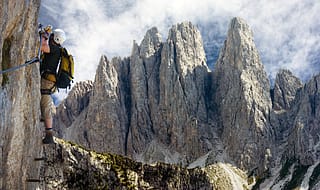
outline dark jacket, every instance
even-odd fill
[[[42,53],[44,54],[40,68],[41,76],[43,75],[41,74],[48,72],[46,73],[54,74],[56,73],[58,65],[60,60],[61,54],[61,49],[60,51],[61,46],[57,44],[54,43],[52,38],[50,35],[49,45],[50,49],[50,53]]]

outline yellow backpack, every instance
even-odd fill
[[[66,88],[67,90],[68,86],[70,90],[71,86],[71,82],[73,82],[74,76],[74,63],[73,56],[67,52],[66,48],[60,48],[61,50],[61,57],[60,62],[58,68],[59,68],[58,71],[56,79],[56,87],[59,88]]]

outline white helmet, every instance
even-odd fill
[[[66,40],[66,36],[64,31],[60,29],[56,29],[53,31],[54,37],[53,35],[54,39],[53,40],[58,44],[62,45],[62,43]]]

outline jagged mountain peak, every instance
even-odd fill
[[[199,38],[202,38],[200,32],[197,27],[196,27],[189,21],[183,21],[185,22],[178,23],[172,26],[169,31],[168,40],[181,39],[188,41]]]
[[[155,52],[157,52],[161,45],[161,35],[156,27],[153,27],[147,31],[146,34],[143,39],[140,45],[141,53],[140,53],[143,57],[147,58],[153,55],[154,55]]]
[[[96,72],[95,79],[95,81],[102,80],[104,80],[99,78],[100,77],[105,77],[103,78],[108,77],[105,75],[109,74],[107,72],[107,68],[111,67],[110,66],[108,58],[104,55],[102,55],[99,62]]]
[[[241,18],[233,18],[230,24],[228,34],[223,47],[221,51],[213,73],[213,80],[215,92],[214,97],[220,111],[221,123],[223,127],[223,132],[222,137],[230,154],[241,167],[253,169],[258,163],[264,163],[259,166],[261,170],[268,168],[269,160],[271,155],[270,136],[272,131],[268,119],[271,108],[270,85],[267,75],[260,60],[259,55],[254,43],[252,33],[247,24]],[[237,153],[240,150],[244,150],[241,155]],[[257,163],[252,165],[253,161]]]
[[[93,120],[85,122],[81,128],[85,128],[85,137],[75,139],[86,139],[88,145],[101,151],[111,151],[117,153],[124,153],[134,158],[143,155],[147,157],[154,154],[147,147],[152,144],[152,151],[175,152],[175,157],[187,164],[211,150],[220,150],[222,146],[218,138],[221,129],[219,125],[223,126],[223,140],[227,146],[231,160],[241,162],[241,167],[245,168],[254,166],[256,162],[264,162],[263,168],[268,167],[271,147],[268,147],[270,131],[267,117],[271,106],[269,82],[252,39],[252,34],[244,34],[249,30],[246,24],[237,20],[231,27],[215,71],[213,79],[215,84],[212,89],[216,90],[214,101],[218,103],[221,114],[219,120],[210,114],[211,100],[207,95],[211,93],[210,71],[207,67],[200,32],[189,22],[174,25],[170,30],[167,42],[161,42],[159,33],[156,28],[149,29],[140,45],[134,42],[130,59],[114,59],[110,62],[103,56],[97,70],[93,93],[90,99],[90,104],[85,117]],[[113,148],[103,139],[110,139],[109,133],[113,134],[113,140],[119,143]],[[247,157],[239,158],[238,149],[248,149]],[[253,139],[243,146],[239,143],[244,138]],[[234,30],[243,33],[240,38],[233,34]],[[229,123],[229,115],[234,115],[237,119]],[[238,126],[240,130],[234,130],[234,125]],[[237,64],[243,67],[229,67]],[[108,133],[104,132],[104,126],[108,129]],[[259,160],[262,156],[266,160]],[[93,125],[90,128],[84,125]],[[252,163],[248,160],[257,160]],[[219,155],[219,160],[224,156]],[[78,126],[82,122],[76,122]],[[152,161],[158,159],[152,157]],[[212,151],[218,154],[219,151]],[[254,145],[259,142],[258,146]]]
[[[319,162],[320,156],[320,140],[319,136],[320,124],[320,90],[319,86],[320,82],[320,74],[319,74],[311,78],[310,81],[303,86],[297,93],[294,100],[293,105],[289,111],[292,116],[290,123],[289,121],[290,127],[289,143],[288,147],[295,147],[292,149],[288,148],[291,156],[295,156],[299,161],[305,165],[311,165]]]
[[[298,89],[302,88],[302,82],[297,77],[292,74],[292,72],[286,69],[281,69],[277,74],[275,81],[275,85],[273,91],[273,108],[276,110],[286,109],[286,110],[290,108]]]
[[[182,23],[171,26],[173,27],[169,31],[167,42],[169,46],[173,45],[174,56],[173,58],[177,57],[176,61],[178,72],[184,75],[189,71],[192,71],[195,67],[200,66],[207,67],[205,53],[203,46],[202,38],[200,33],[198,29],[190,22],[182,22]]]
[[[223,67],[232,67],[238,69],[240,73],[244,69],[257,68],[258,70],[265,71],[262,62],[261,64],[260,58],[253,39],[253,33],[247,23],[242,19],[237,17],[232,19],[229,28],[226,40],[222,49],[220,52],[215,68],[219,70],[220,65],[226,65]],[[229,60],[226,60],[225,53],[227,53],[231,56]]]
[[[240,35],[242,35],[252,38],[253,35],[249,25],[247,24],[245,20],[239,17],[235,17],[230,21],[229,30],[230,31],[236,32]]]

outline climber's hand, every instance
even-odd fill
[[[52,26],[51,25],[47,25],[44,29],[45,32],[49,34],[52,33]]]
[[[42,38],[45,38],[43,39],[48,40],[49,36],[49,34],[45,32],[41,31],[40,33]]]

